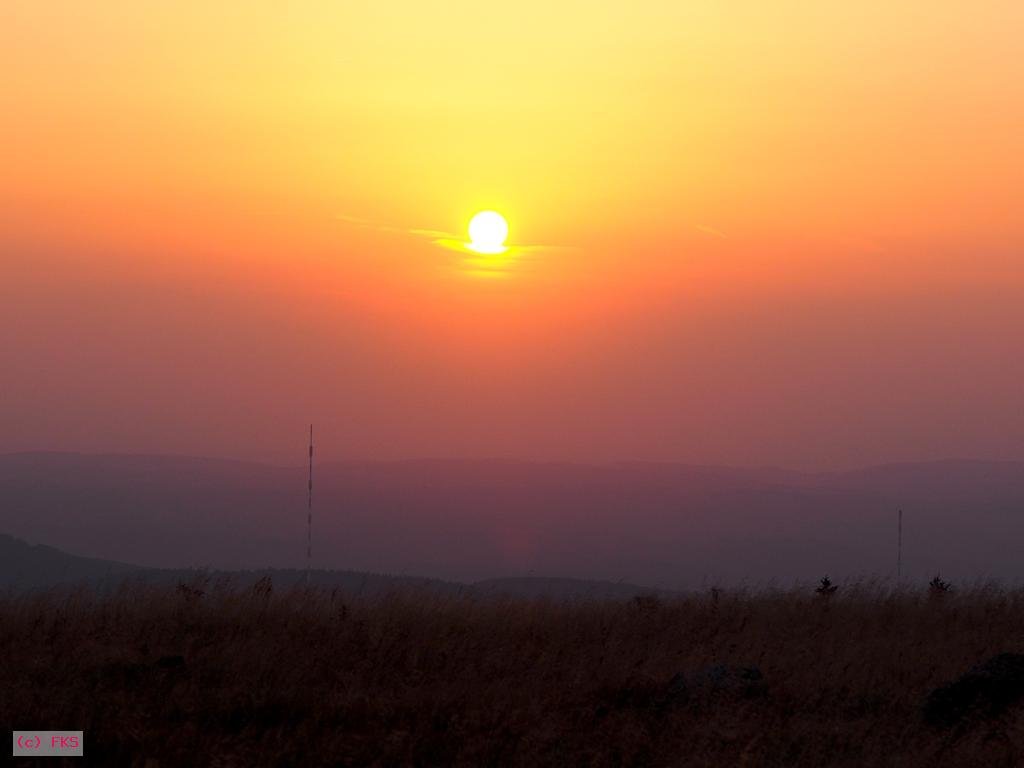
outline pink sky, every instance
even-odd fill
[[[856,5],[644,3],[634,10],[529,1],[512,14],[477,3],[454,3],[441,10],[417,3],[320,5],[159,3],[125,9],[111,3],[12,3],[0,31],[0,64],[7,75],[0,108],[0,449],[186,453],[301,463],[306,425],[316,422],[322,459],[487,456],[587,460],[642,459],[833,468],[904,459],[959,457],[1024,459],[1024,196],[1024,71],[1019,58],[1020,3]],[[511,252],[482,265],[459,246],[471,214],[488,207],[509,219]]]

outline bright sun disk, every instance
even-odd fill
[[[508,225],[504,217],[494,211],[482,211],[473,216],[469,225],[469,234],[470,242],[467,246],[472,250],[482,254],[499,254],[506,250],[504,243],[508,236]]]

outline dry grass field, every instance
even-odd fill
[[[159,766],[1011,766],[1024,764],[1024,705],[981,703],[936,725],[923,714],[929,692],[999,653],[1024,651],[1024,592],[987,587],[962,588],[943,595],[844,585],[830,598],[808,591],[713,592],[671,601],[559,602],[448,597],[410,592],[358,601],[332,590],[280,592],[265,584],[245,590],[201,582],[169,589],[135,584],[107,597],[70,591],[0,596],[0,721],[19,729],[84,729],[85,765]]]

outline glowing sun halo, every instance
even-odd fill
[[[506,250],[504,243],[508,235],[508,225],[505,219],[499,213],[492,211],[482,211],[475,215],[470,222],[468,231],[470,240],[467,247],[478,253],[485,254],[500,254]]]

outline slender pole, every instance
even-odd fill
[[[901,508],[898,512],[898,542],[897,565],[897,583],[901,582],[902,550],[902,518],[903,514]]]
[[[311,423],[310,428],[309,459],[308,492],[307,511],[307,555],[306,584],[308,588],[310,578],[311,556],[311,538],[312,516],[312,491],[313,461],[313,427]]]

